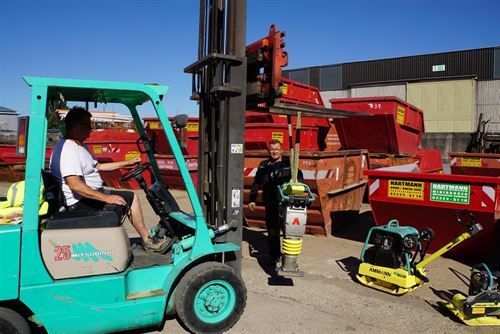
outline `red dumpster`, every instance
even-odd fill
[[[182,178],[177,164],[173,156],[174,155],[155,155],[156,160],[163,181],[168,187],[172,188],[181,189],[185,189],[185,184]],[[197,187],[198,175],[198,155],[188,155],[184,157],[188,170],[195,187]]]
[[[178,138],[183,155],[197,155],[198,153],[199,123],[198,118],[193,117],[189,117],[186,127],[183,129],[174,129]],[[146,132],[149,138],[153,140],[156,144],[155,149],[158,154],[167,155],[171,155],[172,152],[166,138],[166,136],[160,123],[158,118],[151,117],[143,119]],[[174,118],[170,116],[169,121],[173,122]]]
[[[247,123],[245,127],[245,150],[263,150],[267,149],[268,142],[273,139],[279,140],[282,144],[283,149],[288,150],[290,147],[289,143],[288,128],[287,124],[259,123]],[[325,138],[327,134],[327,131],[322,131],[322,128],[310,126],[305,126],[301,128],[300,141],[300,149],[303,151],[315,151],[324,150],[326,147]],[[292,136],[293,144],[295,141],[295,131],[294,130]]]
[[[371,153],[406,154],[415,154],[419,148],[424,130],[423,112],[416,107],[396,97],[364,97],[362,98],[353,98],[331,99],[330,102],[333,109],[361,112],[372,114],[372,117],[355,116],[343,119],[335,119],[334,121],[341,144],[343,149],[366,149]]]
[[[330,235],[332,230],[332,213],[339,211],[358,211],[361,205],[366,182],[363,178],[363,170],[367,162],[365,150],[350,150],[346,151],[326,152],[300,152],[299,168],[303,171],[304,181],[311,189],[315,196],[315,200],[308,209],[308,216],[306,232],[311,234]],[[268,151],[245,151],[244,186],[244,213],[248,226],[265,227],[265,211],[259,196],[257,206],[254,212],[249,211],[247,204],[250,191],[259,163],[268,157]]]
[[[461,153],[453,152],[449,153],[451,174],[474,175],[491,176],[495,177],[500,176],[500,154],[476,153]]]
[[[401,225],[412,226],[420,230],[427,227],[432,228],[436,236],[430,247],[430,252],[434,252],[465,231],[465,227],[456,222],[456,211],[465,209],[469,210],[483,227],[483,231],[450,251],[446,255],[454,258],[471,261],[498,262],[500,255],[499,249],[500,235],[500,177],[487,177],[403,172],[387,170],[382,169],[367,171],[369,179],[369,198],[375,220],[377,225],[383,225],[392,219],[397,219]]]

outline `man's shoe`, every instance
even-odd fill
[[[166,246],[167,246],[167,241],[165,237],[161,238],[154,238],[150,237],[149,236],[147,244],[143,244],[143,246],[146,252],[160,252],[164,251]]]

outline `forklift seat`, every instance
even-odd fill
[[[117,227],[121,225],[121,218],[119,214],[120,210],[117,205],[109,204],[105,205],[103,210],[98,212],[94,215],[88,216],[75,215],[65,209],[65,198],[60,183],[50,172],[42,171],[42,175],[45,191],[45,199],[48,204],[48,211],[46,217],[49,218],[46,223],[46,229],[67,229],[90,228],[94,228]]]

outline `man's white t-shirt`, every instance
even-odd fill
[[[80,144],[70,139],[61,139],[56,145],[50,159],[50,171],[58,180],[62,185],[62,190],[65,196],[67,206],[76,204],[82,197],[72,192],[65,181],[64,177],[69,176],[80,176],[82,180],[90,187],[94,189],[99,189],[103,187],[103,182],[96,167],[97,163],[88,149],[84,144]]]

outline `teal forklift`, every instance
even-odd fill
[[[108,333],[161,327],[167,316],[176,314],[186,329],[194,333],[219,333],[227,331],[238,321],[246,305],[246,289],[241,277],[241,239],[243,172],[243,138],[246,72],[245,53],[245,19],[246,1],[232,0],[225,2],[201,0],[200,26],[211,26],[199,37],[222,46],[218,49],[200,47],[199,60],[191,67],[194,79],[205,83],[196,87],[200,110],[200,145],[204,146],[200,158],[200,187],[196,191],[162,101],[168,90],[166,86],[116,82],[30,77],[23,78],[31,88],[31,109],[27,134],[25,188],[22,223],[0,226],[0,334],[25,334],[40,331],[50,333]],[[70,102],[123,104],[130,111],[140,136],[137,146],[149,158],[124,175],[123,179],[134,179],[139,183],[158,218],[154,233],[169,240],[168,246],[161,254],[145,252],[141,247],[132,246],[118,215],[108,212],[92,217],[66,217],[59,212],[62,207],[60,189],[44,168],[46,147],[48,105],[57,100]],[[182,211],[162,180],[155,157],[153,144],[146,135],[138,110],[143,104],[150,104],[160,121],[185,184],[193,211],[191,215]],[[198,80],[205,73],[217,75],[219,80]],[[154,177],[149,185],[142,175],[147,169]],[[38,210],[43,204],[48,202],[48,210]],[[216,84],[221,88],[206,86]]]

